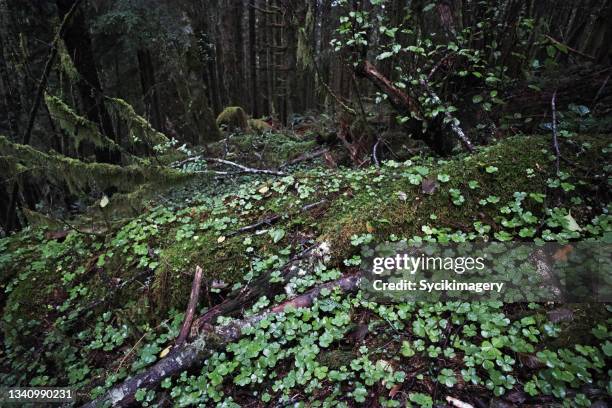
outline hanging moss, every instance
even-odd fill
[[[142,143],[149,147],[167,143],[168,139],[164,134],[154,129],[146,119],[136,113],[132,105],[131,105],[124,100],[119,98],[113,98],[107,97],[106,100],[109,101],[113,109],[119,117],[126,123],[130,133],[130,141],[135,144]]]
[[[102,163],[88,163],[61,155],[54,152],[44,153],[31,147],[11,142],[5,136],[0,136],[0,167],[11,172],[7,175],[18,180],[23,176],[31,177],[36,176],[67,187],[71,193],[77,194],[87,191],[92,188],[106,189],[113,186],[120,191],[131,191],[135,186],[149,182],[176,182],[189,176],[176,170],[150,165],[138,165],[120,166]],[[16,164],[12,158],[18,158]],[[7,160],[4,156],[12,159]]]
[[[77,114],[66,104],[60,99],[49,94],[45,94],[45,102],[53,118],[58,124],[63,131],[73,139],[76,148],[78,149],[82,141],[87,141],[92,143],[97,147],[117,150],[121,149],[115,142],[101,133],[96,124]]]
[[[233,106],[229,107],[226,107],[218,116],[216,120],[217,126],[222,127],[220,126],[225,125],[229,130],[233,130],[238,129],[238,130],[247,131],[248,127],[248,119],[246,114],[243,108],[238,106]]]
[[[79,80],[80,77],[78,72],[75,67],[63,41],[59,41],[57,47],[59,58],[59,63],[61,70],[68,78],[70,82],[75,83]]]

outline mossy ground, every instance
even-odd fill
[[[316,141],[312,138],[303,138],[290,134],[282,132],[269,132],[262,134],[258,133],[236,134],[230,134],[225,140],[212,144],[207,147],[211,155],[215,155],[224,157],[228,160],[233,160],[251,166],[266,168],[275,168],[291,160],[308,151],[316,146]]]
[[[86,370],[77,361],[101,375],[113,367],[116,356],[125,354],[137,342],[145,325],[162,322],[169,311],[183,310],[187,302],[195,265],[201,265],[205,273],[203,305],[210,306],[223,298],[235,284],[242,284],[256,273],[278,267],[288,255],[316,242],[328,242],[332,256],[331,266],[342,268],[342,260],[350,258],[358,249],[350,243],[353,237],[368,233],[385,240],[391,235],[408,238],[421,234],[424,225],[464,232],[473,231],[474,221],[490,225],[493,232],[500,228],[496,221],[500,208],[518,192],[546,194],[546,204],[571,209],[578,223],[583,225],[601,212],[608,199],[606,191],[592,177],[604,177],[605,149],[608,145],[608,136],[584,136],[562,146],[571,163],[562,162],[562,170],[570,175],[576,189],[570,194],[548,188],[548,179],[555,178],[554,161],[549,152],[550,138],[520,136],[504,140],[475,154],[442,162],[429,158],[415,158],[411,164],[387,163],[381,169],[333,170],[317,167],[275,179],[247,176],[220,186],[210,179],[184,186],[184,193],[169,196],[120,228],[101,236],[72,232],[62,241],[46,238],[44,228],[30,230],[0,242],[4,252],[0,257],[0,289],[8,293],[2,310],[5,344],[2,365],[14,372],[3,380],[24,385],[37,378],[49,367],[56,383],[65,383],[66,370]],[[80,320],[84,316],[94,319],[105,311],[112,311],[119,320],[135,328],[123,345],[106,354],[80,351],[94,321]],[[277,134],[274,141],[261,148],[263,161],[275,156],[279,165],[315,143]],[[233,155],[247,154],[260,139],[256,135],[232,137]],[[275,215],[282,215],[275,223],[244,234],[234,234],[238,229]],[[55,347],[67,339],[76,349],[58,366]],[[27,369],[25,363],[41,349],[48,349],[47,356]],[[437,186],[431,195],[422,192],[422,179],[436,180]],[[461,205],[454,204],[450,189],[458,190],[465,199]],[[531,203],[533,214],[542,215],[545,205]],[[499,197],[498,203],[483,205],[478,202],[490,196]],[[301,206],[321,201],[326,202],[303,213]],[[220,291],[211,291],[213,280],[222,283]],[[478,189],[469,188],[468,182],[478,182]],[[580,196],[582,201],[576,205],[570,198]],[[86,387],[87,379],[73,382]],[[282,229],[282,236],[273,233]]]

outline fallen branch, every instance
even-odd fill
[[[279,166],[280,169],[305,161],[311,160],[321,156],[325,154],[329,149],[325,148],[311,152],[308,152],[304,154],[303,154],[296,158],[286,162]]]
[[[254,174],[265,174],[277,176],[284,176],[288,174],[280,171],[265,169],[258,169],[245,166],[228,160],[216,158],[208,158],[200,156],[194,156],[173,164],[170,167],[178,168],[188,163],[201,160],[204,161],[211,161],[231,166],[239,169],[240,170],[231,172],[227,171],[206,170],[198,171],[189,172],[197,175],[201,173],[223,175],[235,175],[247,173]]]
[[[372,157],[376,167],[380,167],[380,164],[377,155],[377,149],[380,143],[381,139],[379,137],[373,147]]]
[[[197,306],[199,299],[202,276],[203,272],[201,266],[196,266],[196,269],[192,285],[189,301],[184,320],[183,324],[178,337],[175,343],[177,347],[182,344],[186,340],[189,335],[192,324],[194,318],[195,310]]]
[[[597,92],[593,100],[593,104],[594,103],[598,100],[600,96],[607,84],[609,80],[611,75],[609,74],[604,81],[602,85]]]
[[[370,62],[366,60],[356,68],[356,72],[370,80],[378,89],[388,95],[390,104],[403,115],[411,115],[422,121],[422,116],[419,103],[392,83],[392,82],[376,69]]]
[[[264,169],[257,169],[248,167],[243,165],[223,159],[213,158],[205,158],[203,160],[216,162],[224,164],[238,168],[241,172],[245,173],[262,174],[266,174],[280,176],[284,176],[288,174],[279,171]]]
[[[280,292],[282,287],[280,284],[274,285],[270,285],[270,271],[244,287],[236,290],[230,294],[228,298],[221,303],[213,307],[197,318],[192,325],[191,338],[197,338],[206,325],[212,322],[219,316],[227,316],[234,315],[262,296],[272,297]],[[322,259],[327,255],[327,249],[324,243],[307,248],[294,256],[281,268],[282,275],[285,281],[289,281],[301,269],[312,269]]]
[[[367,60],[356,67],[356,73],[365,77],[371,81],[379,90],[387,95],[389,101],[395,110],[403,116],[411,117],[419,121],[424,121],[424,115],[422,111],[422,107],[418,100],[412,97],[394,84],[379,71]],[[459,139],[468,151],[472,152],[474,148],[471,142],[458,124],[459,121],[450,114],[450,112],[445,112],[446,121],[450,122],[450,127],[452,131]],[[442,154],[448,153],[445,143],[438,137],[426,134],[423,134],[415,137],[419,137],[430,147],[435,151]],[[442,104],[438,96],[429,86],[426,80],[422,79],[420,83],[428,92],[430,97],[437,103]]]
[[[265,225],[269,226],[274,224],[279,221],[283,217],[280,215],[274,215],[269,217],[250,225],[245,226],[233,231],[226,235],[226,237],[230,237],[255,230]],[[328,201],[324,199],[317,202],[309,204],[302,206],[298,212],[299,213],[305,212],[311,209],[323,204]]]
[[[462,401],[447,395],[446,400],[451,406],[453,406],[457,408],[475,408],[470,404]]]
[[[303,308],[311,306],[323,289],[332,290],[338,290],[343,293],[354,292],[358,288],[360,281],[360,275],[349,275],[332,282],[324,284],[294,298],[253,316],[241,320],[233,321],[222,326],[207,326],[207,330],[203,332],[192,342],[177,346],[170,351],[167,355],[146,371],[129,378],[100,397],[84,405],[83,408],[95,408],[109,403],[116,407],[124,407],[134,402],[136,391],[141,388],[146,389],[151,389],[155,387],[164,379],[179,373],[196,365],[211,354],[214,350],[222,347],[240,338],[244,330],[255,325],[269,315],[283,313],[289,308]]]

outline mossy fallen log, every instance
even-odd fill
[[[292,176],[298,189],[309,188],[310,179],[321,191],[321,179],[337,179],[342,194],[320,191],[302,204],[308,204],[324,199],[328,202],[319,209],[296,214],[297,197],[292,193],[280,204],[270,198],[255,204],[263,207],[260,218],[241,219],[236,229],[256,224],[263,220],[275,220],[274,227],[300,230],[312,225],[310,232],[320,244],[324,242],[330,246],[334,264],[354,255],[355,247],[351,244],[352,237],[368,233],[383,237],[392,235],[409,238],[422,233],[423,226],[469,232],[474,230],[474,223],[478,222],[492,227],[491,235],[500,229],[498,218],[502,207],[512,200],[515,192],[543,194],[549,189],[547,182],[549,178],[554,178],[555,170],[551,159],[550,136],[518,136],[501,141],[495,145],[480,149],[478,153],[429,166],[414,166],[429,173],[424,178],[432,179],[439,184],[433,194],[424,193],[420,182],[415,185],[402,175],[390,176],[389,171],[394,167],[384,166],[380,172],[372,168],[343,178],[342,173],[327,173],[323,176],[306,173]],[[201,236],[198,242],[173,242],[161,252],[163,268],[157,272],[155,287],[164,287],[159,296],[165,300],[172,299],[170,306],[183,308],[188,295],[190,280],[181,278],[179,271],[192,268],[200,263],[205,270],[214,271],[218,259],[224,259],[224,267],[217,277],[231,284],[240,279],[240,271],[248,267],[248,262],[243,255],[245,248],[242,237],[225,233],[222,245],[216,242],[218,235],[213,232]],[[561,148],[565,155],[572,158],[573,164],[562,163],[562,170],[576,179],[575,184],[587,184],[583,187],[583,200],[594,199],[606,201],[603,191],[595,185],[587,188],[589,178],[603,171],[604,154],[602,150],[607,144],[607,136],[581,136],[571,143],[564,143]],[[452,188],[460,191],[466,201],[460,205],[455,205],[449,192]],[[589,151],[574,157],[570,150],[581,144],[590,145]],[[572,207],[569,196],[555,196],[556,205]],[[543,216],[543,207],[531,205],[529,209],[539,216]],[[481,206],[480,201],[490,196],[499,202]],[[448,175],[449,181],[444,183],[436,181],[437,175]],[[160,284],[169,276],[178,276],[169,284]],[[467,186],[470,181],[477,182],[479,187],[473,190]],[[485,170],[490,166],[498,168],[493,174]],[[277,221],[273,215],[289,215]],[[591,215],[585,213],[581,222],[588,220]],[[352,181],[350,177],[357,177],[360,181]],[[577,208],[574,213],[577,218],[580,213]]]
[[[248,123],[249,128],[255,132],[260,134],[272,131],[273,127],[265,121],[261,119],[248,119],[247,123]]]

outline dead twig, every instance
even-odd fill
[[[553,94],[551,99],[552,121],[552,127],[551,125],[553,137],[553,147],[555,154],[556,158],[555,165],[556,170],[556,174],[559,175],[560,169],[560,151],[558,142],[556,118],[556,99],[557,91],[555,90]]]
[[[565,44],[548,35],[545,35],[546,38],[553,43],[569,51],[592,61],[596,58],[592,56],[584,53]]]
[[[265,225],[272,225],[277,222],[281,219],[281,215],[274,215],[269,217],[250,225],[245,226],[233,231],[226,235],[226,237],[230,237],[255,230]],[[302,206],[298,212],[298,214],[304,212],[323,204],[328,201],[324,199],[317,202],[309,204]]]
[[[447,395],[446,400],[451,406],[458,408],[475,408],[470,404],[457,399]]]
[[[601,87],[600,87],[593,100],[593,103],[595,103],[599,98],[601,94],[605,88],[610,78],[610,74],[609,74],[604,81]]]
[[[194,156],[173,164],[170,167],[178,168],[188,163],[198,161],[198,160],[214,162],[226,165],[240,169],[232,172],[228,171],[202,170],[193,171],[189,173],[195,174],[206,173],[206,174],[229,175],[235,175],[247,173],[252,174],[265,174],[277,176],[284,176],[288,174],[280,171],[265,169],[260,169],[248,167],[228,160],[217,158],[208,158],[200,156]]]
[[[372,157],[376,167],[380,167],[380,164],[377,155],[377,150],[381,140],[379,137],[373,147]]]
[[[184,320],[182,327],[175,343],[176,346],[182,345],[189,335],[192,324],[194,318],[195,310],[197,306],[199,299],[201,283],[203,272],[201,266],[196,266],[196,268],[191,290],[190,297]]]

